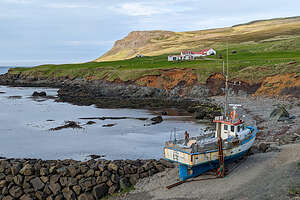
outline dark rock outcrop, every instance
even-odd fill
[[[46,92],[44,91],[39,92],[35,91],[34,91],[32,95],[34,97],[43,97],[47,96]]]
[[[162,122],[163,120],[164,119],[160,116],[155,117],[151,118],[151,121],[153,121],[152,124],[157,124]]]

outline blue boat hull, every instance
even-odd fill
[[[190,178],[196,177],[210,170],[219,168],[219,161],[217,160],[213,160],[215,161],[212,161],[195,166],[191,167],[186,166],[188,165],[179,164],[179,176],[182,181],[186,180]],[[225,157],[225,164],[228,163],[232,162],[244,156],[244,154],[248,151],[244,151],[229,157]]]

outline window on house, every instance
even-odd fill
[[[176,57],[173,57],[174,62],[176,59]]]
[[[234,132],[234,126],[231,126],[231,132]]]
[[[224,125],[224,130],[228,130],[228,125]]]
[[[240,132],[240,126],[237,127],[237,132]]]

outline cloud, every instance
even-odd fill
[[[131,3],[124,3],[115,7],[112,7],[112,10],[119,13],[130,16],[151,16],[157,14],[162,14],[170,12],[172,10],[162,7],[160,7],[156,5],[150,5],[144,2],[145,3],[141,3],[133,2]]]

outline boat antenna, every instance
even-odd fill
[[[228,39],[227,42],[227,57],[226,55],[227,63],[227,70],[226,70],[227,72],[225,78],[226,78],[225,85],[225,118],[227,118],[228,110],[228,69],[229,67],[228,62],[229,64],[228,57],[229,53],[228,52]]]

